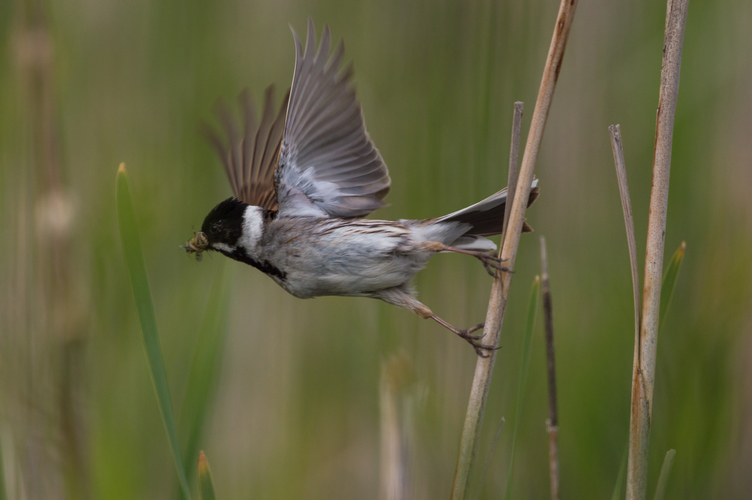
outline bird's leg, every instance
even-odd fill
[[[462,338],[472,345],[475,350],[477,355],[483,358],[487,358],[490,355],[483,352],[484,350],[489,351],[499,350],[499,348],[492,345],[480,343],[479,340],[484,337],[484,333],[477,335],[472,335],[472,333],[483,328],[485,323],[481,323],[469,328],[463,330],[455,327],[434,314],[432,313],[426,317],[432,319],[438,323]]]
[[[503,260],[496,256],[495,255],[480,251],[476,251],[466,250],[445,245],[442,244],[440,251],[445,251],[458,253],[473,256],[481,261],[489,275],[496,277],[496,270],[500,270],[506,272],[513,272],[512,270],[502,265]]]
[[[474,332],[484,327],[483,323],[464,330],[458,329],[448,323],[434,314],[429,308],[416,299],[402,287],[394,287],[377,292],[374,296],[388,303],[401,307],[407,308],[419,316],[424,319],[432,319],[457,335],[472,345],[478,355],[485,358],[489,356],[484,351],[492,351],[499,348],[485,344],[478,342],[483,338],[483,334],[477,335],[471,335]]]

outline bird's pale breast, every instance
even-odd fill
[[[411,228],[399,223],[386,221],[297,218],[276,220],[268,226],[264,239],[264,258],[275,265],[286,270],[286,278],[277,282],[291,294],[303,298],[328,295],[367,296],[376,291],[402,285],[410,281],[414,275],[424,267],[431,255],[422,251]]]

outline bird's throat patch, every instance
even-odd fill
[[[259,261],[251,257],[241,248],[237,248],[230,252],[219,250],[225,255],[233,259],[251,266],[272,277],[275,277],[283,281],[286,281],[286,273],[266,260],[262,261]]]

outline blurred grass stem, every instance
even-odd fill
[[[199,494],[200,500],[215,500],[216,496],[210,466],[203,450],[198,453],[199,454],[197,471],[199,484]]]
[[[483,488],[483,484],[492,460],[492,459],[505,424],[505,418],[502,417],[497,428],[482,470],[478,480],[478,487],[476,488],[476,492],[472,499],[476,500],[479,498]]]
[[[682,48],[689,0],[669,0],[667,6],[659,103],[657,113],[656,133],[653,166],[653,176],[648,227],[643,292],[643,297],[639,345],[633,366],[629,456],[627,478],[627,500],[644,500],[646,496],[648,465],[649,439],[651,423],[657,340],[661,294],[662,277],[673,130],[676,106],[678,95]]]
[[[499,250],[499,257],[501,255],[511,212],[511,208],[516,190],[519,166],[519,150],[522,120],[524,103],[519,101],[514,103],[514,111],[509,164],[507,190],[507,197],[505,206],[503,230],[501,240],[501,246]]]
[[[180,485],[186,500],[190,500],[190,489],[186,478],[179,447],[174,415],[158,332],[156,318],[137,225],[130,192],[125,164],[121,163],[117,172],[116,201],[119,227],[123,254],[135,301],[148,365],[158,405],[167,436]]]
[[[226,335],[232,276],[229,266],[223,263],[215,277],[204,316],[196,343],[180,414],[180,427],[183,432],[183,436],[186,477],[190,485],[192,481],[196,462],[199,456],[200,441],[209,418],[209,411],[216,396],[216,386],[222,364],[222,354]],[[178,500],[183,496],[182,490],[178,489],[175,493]]]
[[[500,255],[508,267],[513,269],[536,162],[548,114],[563,60],[564,53],[577,4],[577,0],[562,0],[556,22],[528,135],[518,181],[518,192],[514,195],[508,227],[500,249]],[[470,485],[469,481],[478,441],[495,359],[495,352],[491,352],[487,358],[478,357],[461,439],[458,461],[452,488],[452,499],[459,500],[469,496]],[[484,330],[485,340],[496,347],[499,343],[500,332],[511,282],[511,273],[501,272],[493,281]]]
[[[633,217],[626,172],[620,128],[618,124],[609,127],[614,158],[626,230],[632,276],[635,328],[635,360],[638,356],[640,319],[640,286],[637,256],[636,242]]]
[[[662,327],[672,300],[673,294],[678,276],[684,257],[686,249],[686,242],[682,242],[678,249],[674,253],[667,269],[663,277],[659,321],[659,332]]]
[[[654,500],[664,500],[666,490],[676,451],[671,448],[666,454],[661,470],[654,498]]]
[[[552,300],[549,283],[547,253],[545,237],[541,236],[540,243],[542,270],[541,276],[545,330],[547,365],[548,387],[549,415],[546,425],[549,438],[549,465],[551,500],[558,500],[559,496],[558,436],[558,416],[555,365],[555,348],[553,332],[553,317]]]
[[[23,94],[28,118],[29,150],[35,215],[36,247],[31,253],[40,272],[34,284],[33,310],[47,312],[39,315],[40,335],[31,337],[30,342],[37,345],[30,350],[37,356],[42,353],[45,358],[32,361],[30,365],[44,364],[53,367],[48,381],[34,383],[33,400],[47,407],[44,411],[57,415],[58,429],[54,438],[40,438],[40,443],[28,445],[43,452],[31,462],[45,461],[48,482],[38,477],[29,477],[27,482],[30,496],[53,498],[64,493],[72,497],[85,499],[90,498],[88,460],[88,436],[85,414],[79,402],[84,393],[86,330],[88,315],[78,300],[77,290],[81,288],[80,277],[75,271],[71,250],[75,217],[74,203],[66,185],[59,147],[59,104],[55,89],[56,46],[51,27],[48,3],[31,0],[18,0],[15,16],[18,26],[13,45],[24,88]],[[62,474],[65,492],[48,485],[53,470]],[[29,419],[32,434],[44,435],[48,431],[39,429],[43,424],[36,416]],[[49,387],[53,394],[42,394],[40,387]],[[52,457],[58,452],[63,458]]]
[[[522,407],[525,391],[527,375],[528,374],[532,341],[532,334],[534,327],[537,312],[540,284],[540,277],[536,276],[533,281],[529,298],[527,313],[523,338],[523,346],[521,354],[521,361],[518,382],[518,387],[515,405],[515,416],[512,435],[508,473],[504,497],[505,500],[511,498],[511,492],[514,475],[514,469],[516,445],[519,427],[521,421]]]
[[[627,466],[628,450],[628,443],[624,450],[613,492],[611,498],[613,500],[620,500],[622,497],[624,478],[626,471]]]
[[[381,429],[380,470],[381,474],[379,498],[383,500],[404,500],[414,497],[412,483],[414,472],[411,467],[412,462],[414,430],[411,410],[415,402],[414,394],[412,366],[408,357],[401,353],[389,357],[382,364],[381,371],[380,394]]]

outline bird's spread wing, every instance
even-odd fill
[[[224,104],[219,104],[217,113],[222,127],[228,138],[228,143],[224,142],[213,128],[206,127],[206,134],[221,158],[235,196],[243,202],[272,210],[277,210],[277,199],[274,179],[274,175],[284,131],[289,91],[286,95],[278,113],[274,114],[274,89],[272,85],[265,91],[265,100],[261,120],[257,121],[255,107],[246,89],[238,97],[241,108],[242,132],[238,128],[236,121]]]
[[[362,217],[385,205],[382,200],[389,190],[390,182],[387,167],[367,134],[360,106],[351,83],[352,67],[339,71],[345,48],[341,41],[329,58],[331,39],[328,26],[324,30],[318,49],[313,22],[309,19],[305,53],[297,34],[293,31],[296,47],[296,62],[283,139],[275,178],[280,216]]]

